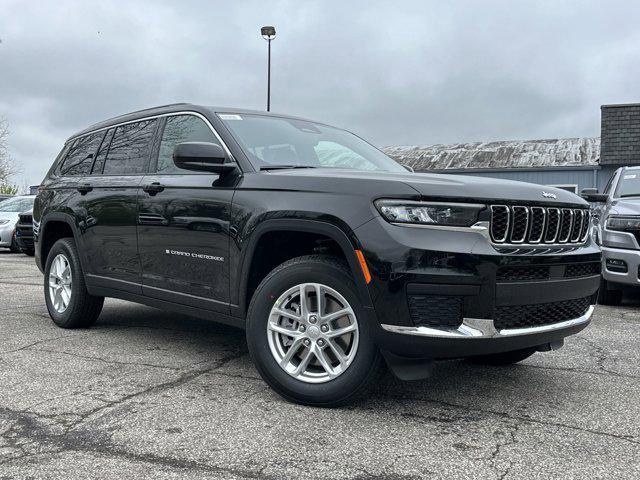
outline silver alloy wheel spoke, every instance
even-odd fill
[[[305,283],[290,288],[275,300],[269,315],[266,332],[271,353],[280,367],[291,376],[306,383],[320,383],[330,381],[345,372],[353,361],[357,351],[359,339],[358,323],[354,312],[346,299],[337,291],[325,285],[317,283]]]
[[[50,268],[48,284],[49,288],[49,295],[52,306],[59,313],[64,313],[68,307],[71,299],[72,291],[72,275],[70,263],[64,254],[58,254],[53,260]]]

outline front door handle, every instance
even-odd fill
[[[156,195],[158,193],[163,191],[165,187],[158,182],[153,182],[153,183],[145,185],[142,188],[145,192],[152,196]]]
[[[80,185],[77,187],[77,191],[81,193],[83,195],[92,191],[93,189],[92,185],[88,183],[87,183]]]

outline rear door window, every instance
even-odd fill
[[[70,148],[68,153],[60,169],[60,174],[64,176],[75,176],[90,175],[95,154],[105,133],[99,132],[76,139]]]
[[[92,174],[102,174],[106,158],[109,148],[112,139],[116,128],[110,128],[106,133],[97,153],[95,161],[92,170]]]
[[[173,151],[176,144],[184,142],[207,142],[219,144],[220,143],[208,125],[200,118],[194,115],[178,115],[166,117],[167,118],[160,146],[157,165],[157,173],[164,174],[191,174],[199,172],[180,169],[173,163]]]
[[[105,159],[103,171],[104,175],[132,175],[146,173],[149,159],[152,141],[154,137],[157,120],[154,119],[122,125],[117,127],[114,134]]]

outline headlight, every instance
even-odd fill
[[[623,231],[634,230],[640,230],[640,217],[609,216],[606,223],[606,227],[611,230]]]
[[[0,220],[0,225],[4,225],[10,222],[10,220]]]
[[[478,220],[478,214],[486,206],[475,204],[403,201],[399,200],[377,200],[374,205],[385,219],[392,223],[407,224],[417,224],[451,226],[468,227],[474,225]]]

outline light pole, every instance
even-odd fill
[[[270,87],[271,53],[271,41],[275,38],[276,34],[275,27],[271,26],[263,26],[261,29],[261,34],[264,39],[268,41],[268,64],[267,87],[267,111],[270,111]]]

